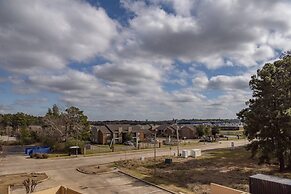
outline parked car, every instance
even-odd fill
[[[124,141],[124,145],[134,146],[134,143],[130,141],[126,141],[125,143]]]
[[[198,141],[201,142],[212,142],[212,139],[210,137],[204,136]]]

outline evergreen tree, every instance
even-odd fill
[[[239,112],[238,116],[245,125],[245,134],[251,142],[247,148],[252,151],[253,155],[258,154],[259,156],[260,162],[270,162],[271,159],[275,158],[279,162],[281,171],[285,169],[287,166],[291,167],[291,121],[291,57],[287,55],[282,58],[282,59],[275,62],[265,64],[263,68],[258,70],[256,75],[253,75],[249,84],[253,92],[253,97],[247,103],[248,107]]]

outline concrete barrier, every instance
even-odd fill
[[[82,194],[78,192],[71,189],[67,188],[63,186],[60,186],[56,187],[40,191],[32,193],[35,194]]]
[[[210,186],[211,188],[211,194],[248,194],[248,193],[238,190],[234,189],[224,186],[213,183],[212,182]]]
[[[5,185],[0,185],[0,194],[10,194],[10,186],[8,185],[9,186]]]

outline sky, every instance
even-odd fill
[[[0,0],[0,113],[9,113],[24,112],[35,115],[44,115],[49,107],[56,103],[62,109],[71,106],[77,106],[92,120],[113,120],[120,119],[143,120],[159,120],[177,118],[236,118],[236,113],[246,106],[245,103],[252,95],[248,85],[250,78],[264,63],[276,60],[282,51],[290,50],[291,30],[291,2],[287,0],[150,0],[142,1],[120,0]]]

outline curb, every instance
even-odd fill
[[[77,171],[83,174],[90,175],[98,175],[111,173],[119,171],[117,169],[105,172],[95,173],[87,173],[83,171],[79,168],[76,168]]]
[[[163,187],[159,186],[155,184],[144,180],[134,176],[125,172],[121,170],[118,170],[118,172],[125,175],[138,180],[142,182],[155,187],[165,191],[172,194],[179,194],[175,192],[167,189]]]

